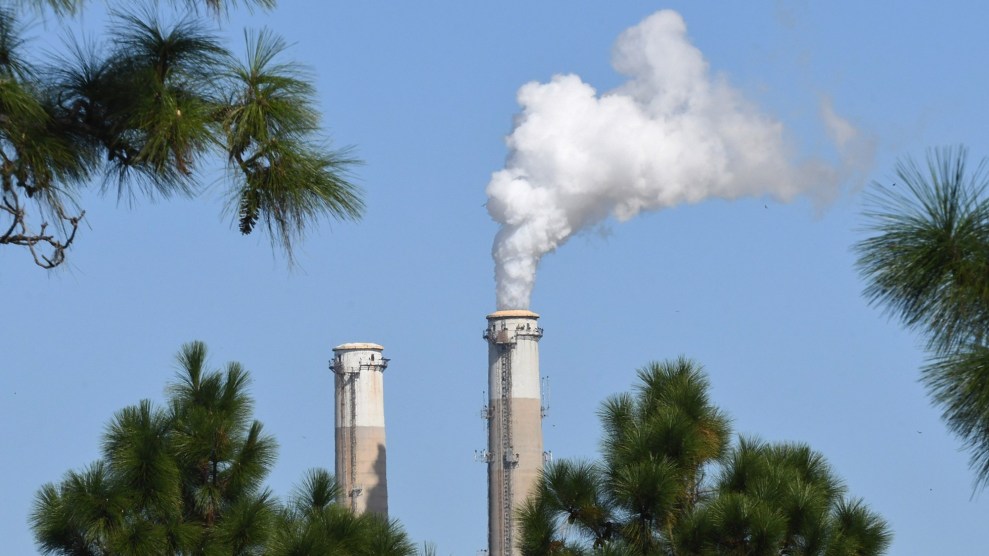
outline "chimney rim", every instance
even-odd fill
[[[492,320],[510,318],[525,318],[538,319],[540,314],[524,309],[513,309],[509,310],[499,310],[486,316],[487,320]]]
[[[379,351],[384,350],[383,346],[375,343],[357,342],[352,343],[345,343],[333,348],[333,352],[340,351],[370,350]]]

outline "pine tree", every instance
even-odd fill
[[[116,413],[104,435],[101,458],[81,471],[71,471],[58,483],[45,484],[40,490],[30,519],[41,553],[65,556],[259,554],[413,555],[416,551],[398,524],[372,514],[356,516],[335,502],[339,492],[328,471],[312,470],[287,505],[280,503],[262,483],[274,463],[277,447],[273,437],[264,434],[261,423],[251,418],[253,401],[247,392],[249,374],[237,363],[228,363],[222,372],[207,369],[205,344],[197,342],[184,345],[178,357],[181,374],[168,388],[168,403],[160,408],[147,399]]]
[[[617,395],[605,401],[600,412],[604,433],[601,461],[558,460],[547,467],[535,494],[518,513],[522,531],[522,553],[528,556],[557,555],[807,555],[864,556],[882,554],[892,538],[885,522],[858,500],[846,499],[844,487],[820,454],[801,444],[772,444],[744,438],[732,443],[728,416],[708,401],[708,382],[699,366],[683,358],[649,366],[638,371],[639,383],[634,393]]]
[[[889,315],[897,317],[909,328],[920,331],[927,341],[929,357],[921,376],[935,404],[940,407],[949,429],[961,438],[970,455],[970,465],[976,473],[976,489],[989,484],[989,311],[989,175],[989,161],[983,159],[975,168],[969,167],[967,151],[962,147],[930,150],[924,167],[909,157],[897,163],[897,181],[890,184],[873,184],[866,216],[871,236],[857,244],[859,270],[869,283],[864,294],[874,304],[884,308]]]

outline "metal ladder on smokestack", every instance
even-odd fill
[[[357,458],[356,411],[356,384],[361,368],[346,368],[340,361],[336,361],[331,364],[333,371],[342,377],[341,389],[348,402],[348,421],[343,428],[343,433],[347,438],[350,449],[348,467],[343,487],[347,488],[346,494],[350,500],[350,508],[352,512],[356,512],[356,497],[362,495],[362,489],[358,487],[356,478]]]
[[[512,438],[512,398],[511,355],[512,343],[502,344],[501,371],[501,426],[503,485],[502,493],[503,549],[504,555],[511,555],[513,551],[513,483],[513,470],[518,461],[514,453]]]
[[[350,502],[350,508],[352,512],[356,512],[356,498],[362,494],[363,489],[358,486],[356,474],[357,464],[356,406],[356,383],[363,365],[353,368],[344,367],[341,361],[333,361],[330,368],[342,377],[341,389],[348,402],[348,414],[349,420],[343,428],[343,433],[347,438],[350,449],[348,468],[345,479],[349,484],[340,485],[348,488],[346,492]]]
[[[349,392],[349,409],[350,415],[348,431],[350,448],[350,467],[348,475],[350,479],[350,488],[349,492],[351,511],[356,513],[357,509],[357,497],[362,494],[362,489],[358,489],[356,476],[357,464],[356,395],[356,382],[360,372],[359,367],[357,372],[348,374]]]

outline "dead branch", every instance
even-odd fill
[[[29,250],[36,265],[50,270],[65,261],[65,252],[74,241],[80,223],[86,214],[82,211],[76,216],[67,215],[60,204],[56,204],[52,207],[54,214],[65,233],[60,237],[48,232],[49,223],[43,221],[37,232],[32,232],[27,223],[27,213],[14,186],[3,190],[0,206],[0,214],[5,214],[11,218],[10,225],[0,238],[0,245],[15,245],[25,247]]]

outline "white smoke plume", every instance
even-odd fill
[[[575,75],[557,75],[548,83],[529,82],[517,94],[521,109],[513,133],[506,139],[510,152],[505,168],[494,173],[487,187],[489,213],[501,226],[493,245],[499,309],[527,309],[539,261],[577,233],[612,216],[622,222],[641,213],[715,197],[724,199],[768,195],[785,202],[802,193],[822,200],[832,196],[861,162],[861,157],[834,165],[815,160],[796,162],[784,139],[784,125],[760,111],[722,78],[712,76],[701,52],[689,42],[683,18],[674,11],[660,11],[620,35],[614,48],[612,66],[629,80],[617,89],[601,95]],[[824,125],[839,154],[856,154],[858,132],[825,103],[821,111]]]

